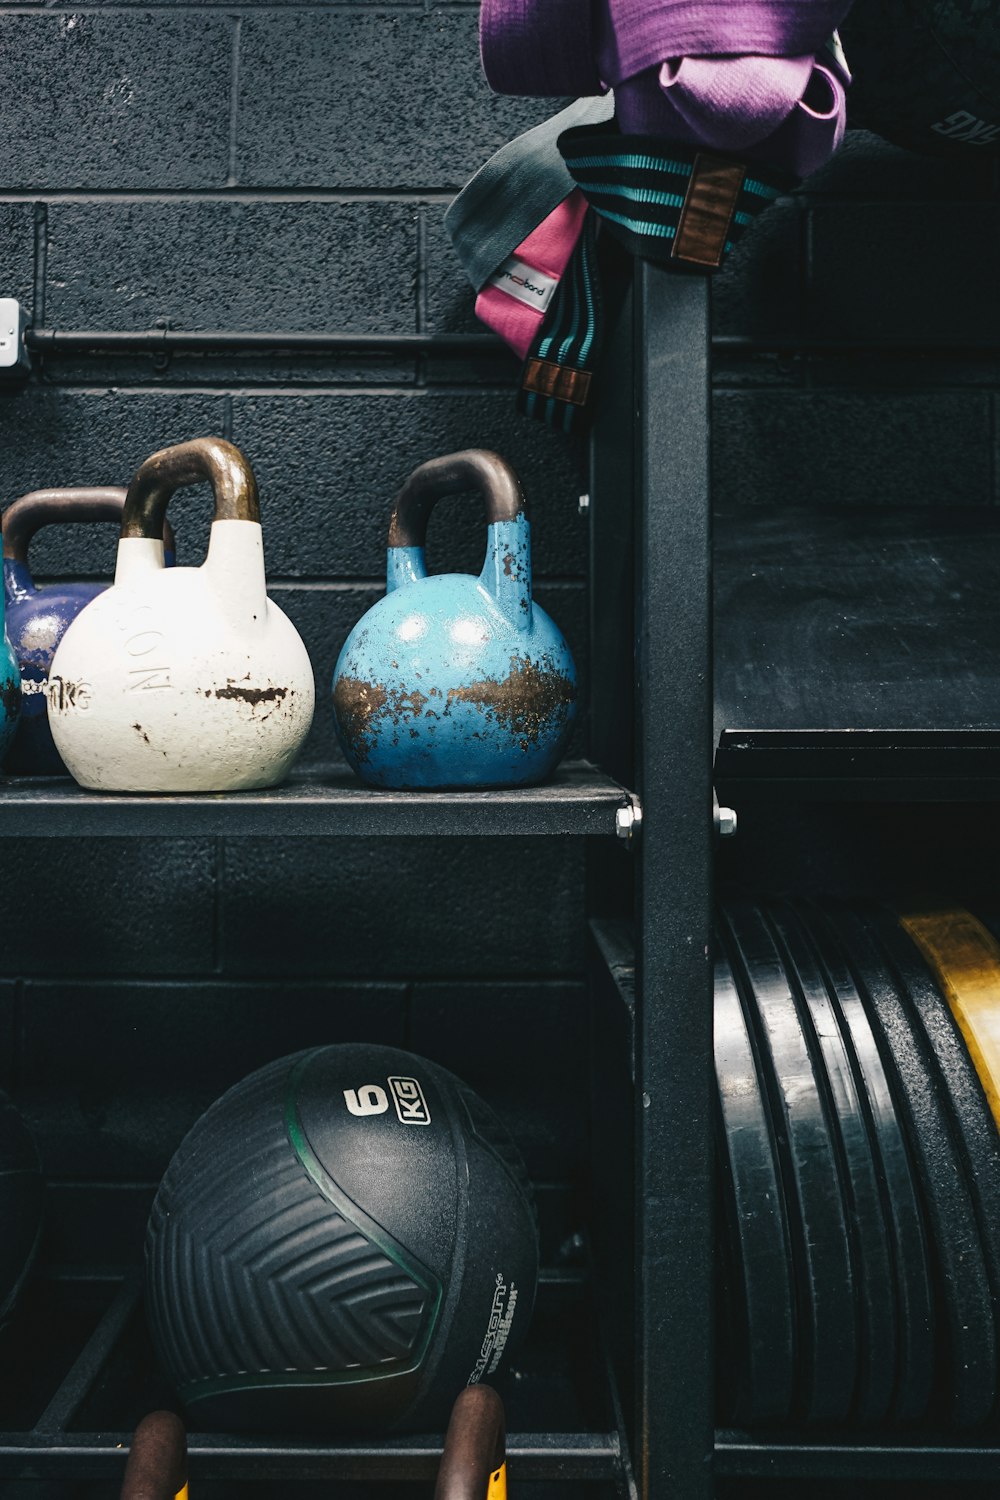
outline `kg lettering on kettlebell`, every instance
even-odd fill
[[[524,497],[514,472],[495,452],[470,450],[431,460],[414,471],[397,498],[390,521],[387,560],[387,594],[359,620],[341,651],[334,674],[333,703],[338,736],[351,767],[370,785],[400,789],[521,786],[541,781],[551,772],[565,749],[576,711],[576,673],[571,653],[559,628],[533,600],[530,531]],[[441,497],[473,490],[485,501],[488,526],[486,559],[480,575],[427,573],[424,551],[429,514]]]
[[[283,781],[312,725],[315,683],[305,646],[291,622],[267,596],[257,487],[250,465],[238,448],[220,438],[202,438],[157,452],[142,465],[129,488],[123,511],[114,584],[77,615],[58,646],[50,670],[49,719],[55,746],[72,775],[84,788],[123,792],[213,792],[268,787]],[[202,566],[165,569],[163,531],[167,504],[179,488],[207,481],[214,492],[214,516],[207,556]]]
[[[4,512],[2,524],[4,591],[9,639],[21,674],[22,710],[13,742],[4,760],[4,771],[11,774],[53,775],[66,772],[65,766],[54,745],[48,721],[49,674],[54,654],[67,628],[83,608],[107,588],[108,583],[89,581],[65,582],[38,588],[27,560],[31,539],[46,525],[120,521],[127,493],[123,487],[38,489],[15,500]],[[165,565],[173,566],[174,540],[168,522],[164,526]]]

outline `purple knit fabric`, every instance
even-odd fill
[[[593,30],[594,0],[482,0],[480,12],[480,49],[484,72],[492,89],[501,94],[537,96],[586,96],[606,93],[598,72],[596,39]]]
[[[831,59],[828,67],[811,57],[783,60],[760,57],[719,59],[692,59],[652,68],[620,85],[615,91],[616,116],[620,130],[625,134],[654,135],[696,146],[736,154],[745,159],[770,162],[803,177],[825,163],[841,143],[846,125],[845,79]]]
[[[850,77],[840,70],[824,45],[850,6],[850,0],[482,0],[480,16],[481,55],[487,79],[496,92],[529,95],[595,95],[614,87],[618,128],[625,134],[655,135],[772,163],[801,176],[815,170],[833,153],[843,137],[846,111],[844,88]]]
[[[749,54],[790,57],[817,53],[850,8],[850,0],[603,0],[608,22],[599,26],[598,72],[611,87],[670,58],[737,56]]]

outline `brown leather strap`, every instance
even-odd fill
[[[187,1481],[186,1430],[180,1418],[171,1412],[161,1410],[151,1413],[142,1420],[137,1428],[131,1445],[121,1492],[121,1500],[172,1500],[184,1487]]]
[[[121,537],[158,538],[162,536],[167,504],[177,489],[207,481],[212,487],[215,502],[214,519],[260,522],[258,494],[255,479],[249,463],[239,449],[223,439],[213,437],[194,440],[156,452],[142,464],[129,487],[121,523]]]
[[[746,170],[742,163],[699,152],[695,159],[672,247],[672,259],[703,267],[716,267],[721,264]]]
[[[412,473],[397,497],[390,520],[388,543],[389,547],[424,547],[429,517],[435,503],[447,495],[475,489],[485,501],[488,524],[514,519],[526,509],[524,498],[515,474],[508,464],[494,452],[472,449],[430,460]]]
[[[495,1390],[488,1386],[477,1385],[466,1388],[457,1399],[452,1409],[433,1500],[485,1500],[491,1475],[505,1462],[505,1426],[503,1405]]]
[[[528,358],[522,378],[522,388],[526,391],[557,399],[574,406],[583,406],[587,404],[592,377],[592,373],[538,358]]]

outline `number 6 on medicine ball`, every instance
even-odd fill
[[[537,1232],[530,1186],[516,1148],[494,1113],[451,1073],[412,1054],[382,1046],[354,1044],[321,1047],[275,1061],[231,1089],[190,1130],[167,1170],[154,1204],[147,1235],[147,1308],[156,1351],[194,1422],[219,1430],[327,1432],[356,1426],[398,1431],[443,1428],[456,1395],[464,1386],[499,1376],[523,1337],[533,1306],[538,1266]]]

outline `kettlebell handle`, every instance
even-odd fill
[[[505,1421],[503,1404],[496,1391],[488,1386],[477,1384],[464,1389],[454,1403],[447,1432],[433,1500],[485,1500],[488,1494],[499,1500],[501,1487],[492,1483],[498,1475],[505,1481]]]
[[[119,1500],[178,1500],[187,1494],[187,1465],[186,1434],[183,1422],[174,1412],[159,1410],[144,1417],[137,1427],[130,1448]]]
[[[4,511],[2,524],[4,560],[26,565],[30,543],[37,531],[50,524],[120,521],[126,499],[125,487],[106,486],[102,487],[71,487],[42,489],[30,492],[18,498]],[[164,546],[169,551],[174,552],[174,537],[168,524],[164,531]]]
[[[164,533],[166,507],[175,490],[203,482],[210,482],[214,497],[214,520],[260,521],[258,491],[251,466],[238,447],[220,438],[210,437],[193,440],[156,452],[142,464],[129,487],[121,520],[120,538],[160,539]]]
[[[448,495],[474,489],[485,501],[488,524],[512,521],[527,510],[518,479],[508,464],[496,453],[486,450],[471,449],[433,459],[419,466],[405,482],[396,500],[390,520],[388,542],[389,547],[424,547],[430,513],[437,501]]]

